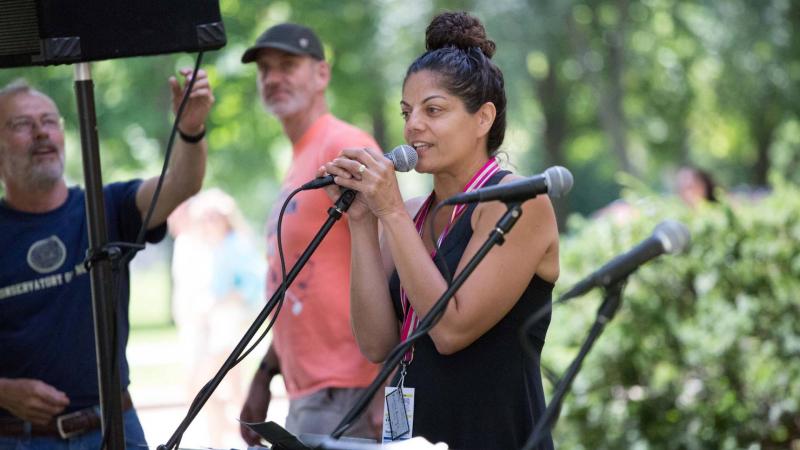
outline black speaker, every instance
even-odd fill
[[[219,49],[226,44],[226,38],[219,8],[219,0],[0,0],[0,67],[65,64],[137,56]]]

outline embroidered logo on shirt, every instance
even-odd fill
[[[38,241],[32,244],[27,255],[27,262],[32,269],[39,273],[49,273],[61,267],[66,258],[66,249],[64,244],[56,235]]]

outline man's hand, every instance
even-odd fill
[[[253,378],[244,404],[240,414],[240,421],[250,423],[259,423],[265,420],[271,397],[270,384],[274,376],[280,373],[280,363],[274,347],[271,343],[269,348]],[[249,445],[253,446],[261,444],[261,437],[244,424],[240,424],[240,433],[244,441]]]
[[[196,135],[200,133],[204,130],[206,119],[215,100],[211,88],[206,72],[203,70],[199,70],[193,88],[180,119],[179,128],[182,132],[188,135]],[[193,73],[191,69],[186,68],[180,70],[180,74],[184,77],[185,81],[182,87],[176,77],[170,77],[169,82],[172,93],[172,98],[173,112],[176,113],[179,105]]]
[[[152,229],[164,223],[169,215],[177,206],[200,190],[205,172],[207,153],[207,144],[205,139],[189,142],[180,138],[175,141],[175,150],[169,163],[170,167],[165,176],[161,193],[147,228]],[[194,84],[179,122],[178,129],[185,135],[192,137],[197,136],[205,131],[205,121],[214,102],[214,97],[205,71],[198,70]],[[136,194],[136,205],[143,219],[147,213],[159,180],[158,175],[144,180]],[[175,77],[169,77],[169,84],[171,89],[173,109],[176,113],[193,73],[192,69],[181,69],[180,73],[184,79],[183,87]]]
[[[260,369],[254,377],[249,390],[248,395],[240,414],[240,419],[242,422],[255,423],[259,423],[265,420],[271,397],[269,385],[271,378],[267,379]],[[240,433],[244,441],[249,445],[253,446],[261,444],[261,437],[247,426],[240,423]]]
[[[0,379],[0,406],[21,419],[39,425],[44,425],[50,422],[54,417],[62,412],[69,404],[69,399],[65,393],[41,381],[33,379]]]

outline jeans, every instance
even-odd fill
[[[66,440],[60,438],[31,436],[15,437],[0,436],[0,450],[95,450],[100,449],[101,431],[97,429]],[[125,442],[127,450],[138,449],[148,449],[142,427],[135,409],[130,409],[123,413],[123,423],[125,431]]]

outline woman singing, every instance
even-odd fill
[[[500,201],[444,208],[434,218],[430,213],[438,202],[463,192],[522,178],[500,168],[495,158],[504,137],[506,122],[506,100],[502,71],[490,60],[496,48],[478,19],[464,12],[438,14],[426,29],[426,51],[410,65],[404,81],[401,105],[405,139],[420,155],[416,170],[433,176],[433,192],[427,197],[403,202],[391,162],[375,149],[345,149],[340,157],[320,168],[319,175],[332,174],[338,186],[359,191],[348,213],[352,247],[351,318],[355,335],[362,352],[373,362],[382,362],[393,347],[406,338],[448,287],[441,264],[431,256],[438,252],[452,272],[458,273],[482,245],[507,209]],[[414,389],[413,432],[434,442],[443,441],[457,449],[520,449],[545,408],[539,362],[528,359],[518,338],[519,329],[527,317],[551,300],[553,284],[559,276],[558,231],[552,206],[547,196],[539,196],[522,204],[523,214],[502,245],[494,247],[453,297],[438,324],[406,354],[398,383],[405,389]],[[535,343],[541,353],[549,321],[549,315],[533,331]],[[430,221],[439,248],[434,247],[430,233]],[[549,436],[541,448],[553,448]],[[328,194],[338,198],[338,188],[333,187]]]

